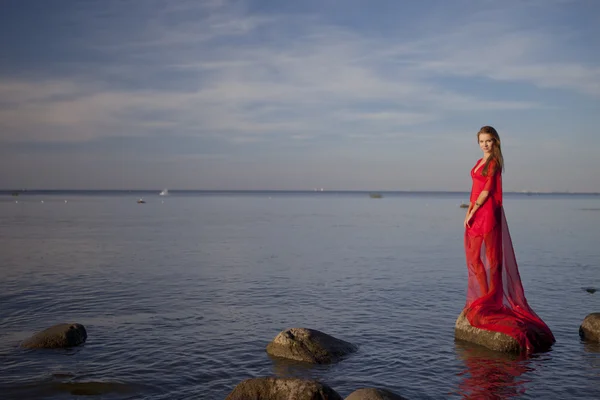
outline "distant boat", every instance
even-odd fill
[[[461,203],[459,207],[462,208],[468,208],[469,206],[469,204],[465,203]]]
[[[380,193],[371,193],[369,194],[370,198],[373,198],[378,199],[383,197],[384,196]]]
[[[161,196],[165,196],[169,195],[168,191],[169,190],[165,188],[165,189],[158,194]]]
[[[137,200],[137,202],[138,204],[142,204],[147,203],[142,199],[141,198]]]

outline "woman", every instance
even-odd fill
[[[483,152],[483,158],[477,161],[470,173],[473,181],[469,207],[464,221],[466,258],[469,276],[465,314],[471,325],[478,328],[508,334],[517,340],[522,348],[529,352],[548,349],[556,340],[548,327],[529,306],[525,297],[502,205],[502,183],[501,174],[504,165],[499,136],[496,130],[490,126],[483,126],[477,134],[478,142]]]

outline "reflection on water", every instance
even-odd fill
[[[454,320],[464,305],[466,277],[461,230],[464,213],[457,207],[467,194],[385,195],[385,200],[374,202],[365,194],[271,194],[171,195],[162,203],[156,192],[143,207],[135,203],[140,194],[71,194],[66,204],[62,196],[20,195],[18,203],[0,200],[0,398],[63,400],[82,395],[109,400],[224,399],[241,380],[259,376],[287,376],[322,380],[345,397],[360,387],[384,387],[411,399],[500,398],[522,397],[540,399],[600,398],[600,346],[580,342],[576,331],[584,316],[600,308],[600,297],[580,289],[600,287],[597,242],[600,231],[598,220],[578,208],[597,207],[598,197],[507,196],[506,202],[529,302],[558,337],[551,353],[524,360],[453,342]],[[320,330],[360,346],[360,351],[333,365],[313,365],[269,358],[264,348],[283,328],[303,326]],[[81,322],[89,333],[86,345],[70,350],[42,351],[19,349],[19,343],[36,332],[60,322]]]
[[[314,364],[288,359],[276,357],[269,354],[265,353],[272,363],[272,370],[274,375],[278,377],[285,377],[306,378],[322,376],[327,370],[331,369],[333,364]]]
[[[584,346],[584,358],[591,368],[592,372],[596,377],[600,378],[600,342],[589,342],[585,341],[587,342],[583,342]]]
[[[117,382],[106,382],[88,381],[82,382],[67,380],[70,376],[65,376],[53,375],[52,378],[41,381],[5,387],[2,394],[8,398],[45,399],[52,396],[60,396],[65,394],[69,394],[73,396],[115,396],[131,395],[142,392],[145,389],[139,385]]]
[[[600,343],[588,342],[583,342],[584,344],[584,350],[589,353],[600,353]]]
[[[273,368],[273,372],[275,376],[282,377],[302,377],[310,374],[311,371],[315,369],[318,365],[311,364],[306,362],[302,362],[298,361],[275,357],[267,353],[266,356],[271,360]]]
[[[530,381],[523,375],[534,370],[530,361],[526,356],[501,353],[492,351],[480,346],[464,342],[456,341],[455,347],[458,358],[464,363],[464,370],[458,374],[461,379],[458,387],[460,395],[467,399],[508,399],[524,395],[526,390],[525,383]]]

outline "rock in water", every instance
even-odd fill
[[[593,313],[586,316],[581,325],[579,329],[579,334],[582,339],[596,342],[600,342],[600,313]]]
[[[357,348],[352,344],[316,330],[304,328],[291,328],[280,333],[268,344],[266,349],[267,353],[273,356],[317,364],[322,364],[331,363],[348,354],[354,352]]]
[[[342,400],[342,397],[330,387],[317,381],[292,378],[284,378],[262,377],[245,380],[237,385],[231,393],[226,398],[226,400]]]
[[[345,400],[405,400],[407,399],[390,391],[384,389],[370,388],[363,388],[355,391],[348,396]]]
[[[21,344],[21,347],[28,348],[65,348],[77,346],[85,342],[87,338],[87,332],[83,325],[75,323],[71,324],[65,323],[53,326],[32,336]]]
[[[526,350],[522,349],[517,340],[510,336],[502,333],[485,330],[473,327],[469,322],[465,315],[464,309],[456,320],[455,329],[455,338],[484,346],[492,350],[510,353],[519,353]]]

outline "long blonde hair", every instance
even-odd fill
[[[482,171],[482,176],[487,176],[490,162],[494,160],[496,164],[494,171],[491,172],[493,173],[499,168],[501,172],[504,168],[504,162],[502,153],[501,148],[501,144],[498,132],[491,126],[483,126],[477,134],[477,139],[479,143],[479,136],[483,133],[491,135],[494,141],[494,146],[492,147],[492,151],[491,155],[487,159]]]

